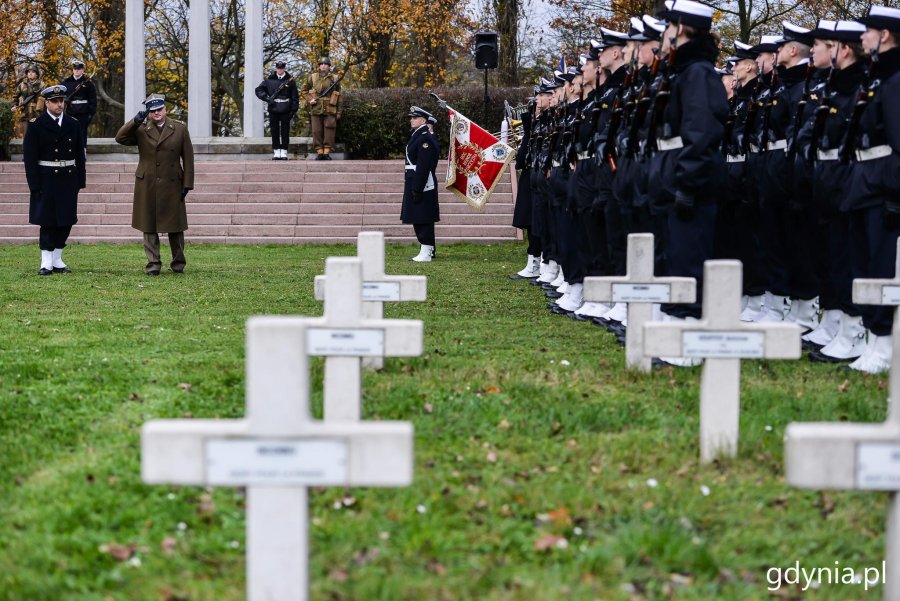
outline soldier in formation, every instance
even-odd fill
[[[627,325],[625,305],[584,302],[582,281],[588,275],[624,275],[627,234],[647,231],[656,237],[656,275],[695,277],[701,299],[705,260],[731,257],[744,262],[742,321],[786,321],[800,325],[811,362],[847,363],[853,369],[871,374],[890,368],[892,308],[854,306],[851,295],[853,278],[893,278],[900,225],[900,71],[900,9],[875,5],[857,21],[820,21],[812,31],[784,21],[780,33],[764,35],[756,45],[733,42],[733,55],[721,60],[718,37],[712,30],[712,9],[693,0],[668,0],[659,15],[631,18],[628,33],[602,29],[574,69],[562,66],[535,88],[517,161],[530,211],[517,210],[517,224],[529,229],[528,264],[515,277],[545,289],[551,311],[602,326],[621,338]],[[700,303],[655,306],[654,320],[699,319]],[[691,360],[662,358],[669,364],[689,366]]]

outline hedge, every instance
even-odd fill
[[[11,102],[4,100],[0,100],[0,161],[10,161],[9,142],[13,135],[15,126],[13,117],[12,106]]]
[[[366,159],[402,158],[409,135],[409,119],[407,115],[410,105],[417,105],[433,114],[439,120],[435,130],[445,157],[449,142],[449,124],[446,111],[440,108],[429,93],[434,92],[455,109],[489,131],[498,133],[504,114],[504,99],[512,106],[524,103],[532,92],[532,88],[489,88],[490,103],[488,117],[484,118],[484,88],[480,86],[468,86],[449,89],[398,88],[345,90],[342,117],[338,124],[337,143],[342,145],[351,158]]]

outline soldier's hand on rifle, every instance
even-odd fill
[[[341,116],[341,113],[336,113],[335,116],[336,120],[340,120]]]
[[[886,201],[884,208],[884,227],[887,229],[894,230],[900,228],[900,202],[892,201]]]
[[[141,110],[136,114],[134,118],[134,122],[139,125],[144,121],[147,115],[148,114],[146,110]]]
[[[310,104],[311,106],[317,104],[317,100],[318,99],[314,98],[310,100]]]

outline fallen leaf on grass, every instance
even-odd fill
[[[329,574],[329,578],[333,581],[342,583],[348,581],[348,575],[346,571],[339,568],[334,570]]]
[[[99,551],[108,555],[117,561],[122,562],[126,561],[132,557],[136,549],[136,545],[123,545],[115,543],[108,543],[100,546]]]
[[[433,410],[433,405],[430,403],[425,403],[423,407],[424,411],[428,414],[432,414]]]
[[[171,556],[174,554],[177,544],[177,540],[175,537],[167,536],[161,541],[160,548],[163,554],[167,556]]]
[[[510,428],[510,423],[507,419],[502,419],[498,426],[500,430],[506,430]]]
[[[181,389],[185,391],[189,391],[192,389],[192,385],[189,383],[179,383],[178,386]]]
[[[496,394],[501,392],[501,389],[496,386],[492,385],[484,388],[484,392],[490,394]]]
[[[355,554],[353,560],[357,566],[362,566],[376,559],[380,556],[380,551],[378,548],[368,549],[364,548]]]
[[[429,570],[435,574],[439,576],[445,575],[447,571],[446,567],[436,561],[432,560],[429,564]]]
[[[565,537],[548,533],[542,533],[537,539],[534,544],[534,550],[539,551],[543,551],[554,548],[565,548],[568,544]]]
[[[199,496],[198,508],[197,510],[199,515],[206,517],[214,515],[216,512],[216,507],[211,495],[206,493]]]
[[[849,380],[845,379],[842,383],[837,386],[837,391],[841,393],[845,393],[848,390],[849,386]]]
[[[497,454],[493,451],[492,451],[487,454],[486,459],[488,462],[492,463],[496,463],[498,459]]]

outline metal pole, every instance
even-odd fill
[[[482,127],[491,132],[488,122],[488,109],[490,100],[488,94],[488,69],[484,69],[484,96],[483,101],[484,107],[484,111]]]

